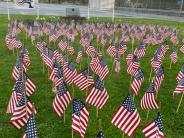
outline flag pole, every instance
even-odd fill
[[[146,121],[148,119],[149,115],[149,109],[147,112]]]
[[[96,118],[98,118],[98,108],[96,108]]]
[[[178,113],[180,106],[184,95],[184,91],[182,94],[182,96],[179,103],[177,108],[176,113]]]
[[[151,81],[152,71],[152,66],[151,69],[149,77],[149,83]]]
[[[7,8],[8,17],[8,21],[10,21],[10,16],[9,11],[9,7],[8,3],[9,4],[8,0],[6,0],[7,4]]]
[[[170,61],[170,65],[169,69],[171,69],[172,65],[172,60]]]
[[[115,6],[115,0],[114,2],[113,5],[114,3],[113,7],[112,20],[112,22],[114,22],[114,18],[115,14],[114,10]]]
[[[88,22],[90,18],[90,8],[89,10],[90,6],[90,0],[88,2]]]

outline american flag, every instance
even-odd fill
[[[58,38],[55,31],[53,30],[52,30],[49,35],[49,42],[54,41],[52,42],[56,42],[57,38]]]
[[[126,51],[127,50],[127,46],[125,45],[123,41],[121,42],[120,42],[119,46],[118,51],[117,51],[119,56],[123,55]]]
[[[159,106],[156,100],[156,91],[154,83],[151,83],[148,89],[141,100],[141,108],[144,109],[158,109],[159,107]]]
[[[63,71],[68,65],[68,58],[66,53],[64,56],[63,54]]]
[[[134,57],[134,55],[130,53],[130,54],[127,55],[126,60],[127,66],[131,65],[130,64],[130,62],[131,64]]]
[[[146,52],[146,48],[145,48],[144,44],[142,44],[136,48],[134,52],[134,55],[138,56],[136,57],[141,57],[145,56]]]
[[[141,86],[143,81],[144,81],[144,74],[142,70],[142,69],[139,68],[134,78],[134,79],[131,84],[131,89],[134,93],[136,96]]]
[[[55,61],[52,68],[51,72],[49,76],[49,80],[54,81],[55,81],[57,73],[59,72],[57,71],[61,69],[61,68],[59,64]]]
[[[184,93],[184,78],[182,78],[178,83],[175,89],[173,94],[175,94]]]
[[[155,88],[158,93],[158,91],[161,85],[163,80],[164,80],[164,70],[163,66],[159,66],[161,67],[157,68],[157,71],[156,69],[155,75],[152,81],[155,85]]]
[[[102,48],[100,47],[99,46],[97,54],[100,59],[103,55],[102,52]]]
[[[184,78],[184,64],[181,68],[181,69],[178,74],[176,78],[176,79],[178,82],[182,79]]]
[[[151,65],[154,70],[155,70],[161,66],[161,61],[160,61],[158,56],[160,55],[155,54],[157,55],[153,55],[155,56],[151,59]]]
[[[75,69],[75,64],[73,61],[68,65],[69,66],[63,69],[64,77],[65,82],[69,84],[70,86],[73,82],[73,80],[77,74],[76,67]]]
[[[107,54],[112,57],[115,57],[116,53],[116,49],[113,42],[112,42],[108,48],[107,50]]]
[[[25,132],[22,137],[23,138],[38,138],[37,131],[36,123],[35,120],[34,115],[31,115],[28,120],[27,123],[26,127]]]
[[[98,72],[99,78],[103,81],[105,77],[109,74],[109,70],[105,60],[103,57],[100,62],[100,67],[99,65]]]
[[[22,48],[21,53],[23,57],[23,61],[24,65],[26,65],[27,68],[30,64],[29,52],[28,51],[25,47],[26,46],[22,46]]]
[[[91,57],[94,57],[96,55],[96,51],[94,47],[93,47],[91,43],[90,46],[88,46],[86,50],[86,54]]]
[[[14,111],[13,116],[12,116],[10,121],[9,122],[12,126],[18,129],[22,128],[27,122],[30,115],[34,112],[32,103],[28,101],[29,100],[25,97],[25,93],[22,93],[22,95],[19,102],[16,107]]]
[[[80,63],[80,61],[83,55],[83,48],[84,47],[80,46],[78,51],[76,59],[76,63]]]
[[[91,73],[90,69],[86,68],[88,69],[86,69],[80,73],[76,75],[74,79],[73,80],[74,84],[76,84],[79,88],[80,90],[84,90],[85,89],[91,85],[94,84],[94,80],[92,75],[92,71]]]
[[[181,52],[184,53],[184,44],[180,49]]]
[[[144,134],[146,138],[164,138],[163,128],[162,117],[160,112],[158,112],[158,115],[156,119],[155,119],[144,127],[142,130],[142,131]]]
[[[97,138],[105,138],[105,136],[103,132],[104,131],[99,131],[96,137]]]
[[[106,34],[102,34],[101,38],[101,42],[100,40],[102,46],[104,46],[106,43],[107,39]]]
[[[12,76],[16,81],[19,77],[20,68],[21,70],[22,68],[25,73],[27,71],[27,67],[23,64],[23,60],[22,56],[21,56],[17,58],[16,63],[13,69],[12,74]]]
[[[38,49],[41,53],[43,52],[44,48],[47,44],[43,41],[39,40],[41,41],[37,42],[37,45],[36,45]]]
[[[63,51],[65,50],[67,46],[67,42],[62,40],[58,43],[59,48]]]
[[[26,73],[23,74],[25,78],[25,85],[26,95],[29,96],[36,90],[36,86],[32,80],[30,79]]]
[[[52,69],[53,63],[54,62],[53,59],[53,55],[54,55],[52,50],[47,47],[44,48],[46,49],[44,49],[42,54],[41,55],[43,62],[51,69]]]
[[[140,65],[139,58],[136,56],[134,56],[132,61],[128,67],[127,69],[127,73],[131,75],[131,76],[135,76],[135,75],[137,71],[140,67]]]
[[[103,83],[99,78],[98,76],[96,80],[96,81],[92,89],[89,94],[88,94],[86,98],[86,102],[87,102],[92,105],[100,109],[105,105],[109,97],[109,96],[103,84]]]
[[[178,44],[179,42],[179,40],[177,36],[176,32],[175,30],[172,34],[170,39],[173,44]]]
[[[67,47],[67,50],[70,55],[73,55],[75,51],[73,46],[71,44],[71,42],[70,42]]]
[[[93,72],[97,73],[99,69],[100,65],[100,61],[98,57],[92,57],[92,59],[90,63],[90,68]]]
[[[172,63],[176,63],[178,59],[178,57],[177,53],[176,48],[173,48],[173,51],[171,55],[170,54],[171,61]]]
[[[9,43],[9,47],[16,48],[21,48],[22,44],[23,43],[19,40],[17,39],[19,38],[13,38]]]
[[[135,132],[138,128],[140,124],[141,118],[140,120],[140,116],[133,102],[132,96],[130,95],[128,95],[125,99],[124,101],[115,114],[114,114],[112,119],[111,122],[113,124],[117,127],[121,129],[124,133],[128,134],[128,136],[132,137]]]
[[[82,137],[83,138],[85,135],[88,123],[89,113],[89,112],[87,108],[84,103],[80,100],[78,99],[74,99],[73,102],[73,107],[72,122],[72,130],[80,135],[80,137]]]
[[[52,106],[54,111],[59,117],[63,114],[67,107],[70,103],[72,99],[68,89],[65,83],[64,82],[60,83],[57,87],[57,92],[53,102],[53,105]]]

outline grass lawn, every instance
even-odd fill
[[[25,44],[30,53],[31,65],[27,73],[35,83],[37,87],[36,92],[31,97],[31,101],[34,102],[38,112],[36,116],[36,122],[38,130],[38,134],[40,138],[69,138],[72,136],[71,129],[71,125],[72,105],[70,104],[66,111],[66,124],[63,123],[63,117],[58,118],[52,109],[52,104],[54,96],[51,92],[52,86],[52,82],[48,80],[48,74],[46,69],[43,73],[41,59],[39,54],[31,43],[29,38],[26,42],[23,34],[20,38]],[[178,54],[179,58],[178,62],[169,70],[171,49],[166,54],[163,64],[165,71],[165,77],[158,95],[158,100],[161,105],[161,112],[163,117],[164,133],[166,138],[184,138],[184,99],[181,105],[179,112],[176,114],[176,109],[180,99],[181,95],[175,97],[171,96],[176,86],[176,77],[184,61],[184,55],[178,49]],[[17,130],[7,123],[10,119],[12,115],[6,114],[6,110],[10,96],[11,96],[13,86],[15,83],[12,78],[11,73],[17,57],[16,53],[13,55],[12,51],[8,50],[5,46],[5,37],[7,30],[7,15],[0,15],[0,138],[18,138],[22,136],[24,129]],[[109,138],[121,138],[122,134],[120,130],[111,124],[110,119],[122,102],[129,91],[130,75],[127,74],[125,60],[122,56],[121,61],[121,69],[120,73],[116,73],[113,71],[106,79],[104,83],[105,87],[109,93],[110,97],[107,103],[99,113],[98,117],[102,120],[102,127],[106,137]],[[147,89],[149,85],[150,61],[154,52],[159,46],[148,46],[146,56],[141,59],[141,67],[143,70],[145,79],[137,97],[135,97],[135,103],[141,117],[142,123],[138,130],[133,137],[140,138],[144,137],[140,129],[157,116],[157,110],[150,111],[149,118],[146,120],[147,111],[140,108],[140,100]],[[150,24],[167,25],[174,28],[175,27],[181,30],[179,37],[184,39],[184,23],[157,20],[135,19],[115,19],[115,22],[128,22],[136,24]],[[96,116],[96,109],[88,104],[87,103],[90,113],[89,122],[86,135],[86,138],[94,138],[99,130],[98,123],[98,119]],[[76,87],[74,87],[75,98],[79,98],[84,101],[86,97],[86,91],[81,91]],[[34,16],[11,15],[16,19],[34,19]],[[113,61],[105,53],[105,59],[107,60],[108,66],[111,72]],[[87,66],[87,58],[82,58],[82,70]],[[106,18],[92,18],[92,21],[100,20],[104,21],[109,19]],[[73,44],[78,50],[79,42],[79,38]],[[52,42],[49,47],[53,48],[55,47]],[[78,64],[77,66],[77,71],[80,71]],[[74,138],[78,138],[78,135],[74,135]],[[69,87],[71,93],[73,88]],[[127,47],[131,47],[129,42]],[[125,52],[125,57],[129,53]],[[134,46],[138,46],[137,42]],[[168,45],[172,48],[172,44]],[[180,47],[181,43],[177,45]]]

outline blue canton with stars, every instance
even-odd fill
[[[101,81],[99,77],[98,76],[94,85],[95,88],[101,90],[99,91],[103,91],[104,90],[104,86],[102,81]]]
[[[178,84],[180,86],[184,86],[184,78],[180,80]]]
[[[73,114],[78,115],[76,116],[80,117],[80,113],[83,108],[85,107],[84,103],[80,100],[78,99],[74,99],[73,102]]]
[[[103,68],[107,65],[105,59],[103,57],[102,60],[101,59],[100,64]]]
[[[143,73],[142,69],[139,68],[136,74],[135,78],[136,80],[140,80],[144,77],[144,73]]]
[[[132,96],[130,95],[128,95],[122,104],[122,106],[128,110],[129,112],[133,113],[136,109],[132,99]]]
[[[160,66],[156,71],[156,75],[157,77],[161,77],[163,75],[164,71],[163,66]]]
[[[72,71],[76,70],[75,69],[75,64],[73,60],[69,65],[68,68]]]
[[[33,116],[34,115],[31,115],[28,120],[27,125],[25,132],[26,134],[26,138],[38,138],[37,134],[37,130],[35,120]]]
[[[87,69],[85,69],[82,73],[85,77],[92,76],[92,73],[88,67]]]
[[[161,113],[159,111],[156,121],[155,119],[155,124],[156,124],[159,130],[159,131],[163,132],[163,126]]]
[[[154,83],[151,83],[149,86],[147,91],[145,92],[149,93],[153,93],[156,92]]]
[[[181,71],[184,75],[184,64],[181,69]]]
[[[99,132],[96,137],[97,138],[105,138],[103,131],[99,131]]]
[[[58,93],[57,91],[58,96],[63,96],[66,92],[67,94],[68,89],[65,83],[64,82],[62,83],[57,87],[58,91]]]

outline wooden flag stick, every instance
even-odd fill
[[[72,129],[72,138],[74,137],[74,134]]]
[[[152,71],[152,66],[151,69],[149,77],[149,83],[151,81]]]
[[[123,131],[122,138],[124,138],[124,133]]]
[[[149,115],[149,109],[147,112],[146,121],[148,119]]]
[[[184,95],[184,91],[182,94],[182,96],[178,105],[176,113],[178,113],[180,106]]]
[[[111,74],[112,74],[114,67],[115,62],[113,61],[112,69],[111,70]]]
[[[172,61],[171,60],[169,69],[171,69],[172,65]]]
[[[98,108],[96,108],[96,118],[98,118]]]
[[[45,70],[45,69],[43,61],[42,64],[43,65],[42,68],[43,66],[42,70],[44,74]]]
[[[14,47],[13,49],[13,57],[14,55]]]
[[[64,121],[64,125],[66,121],[65,112],[65,110],[63,116]]]
[[[132,77],[131,75],[130,83],[129,83],[130,85],[129,90],[129,94],[131,91],[131,87]]]
[[[99,119],[99,130],[103,129],[102,128],[101,119]]]

